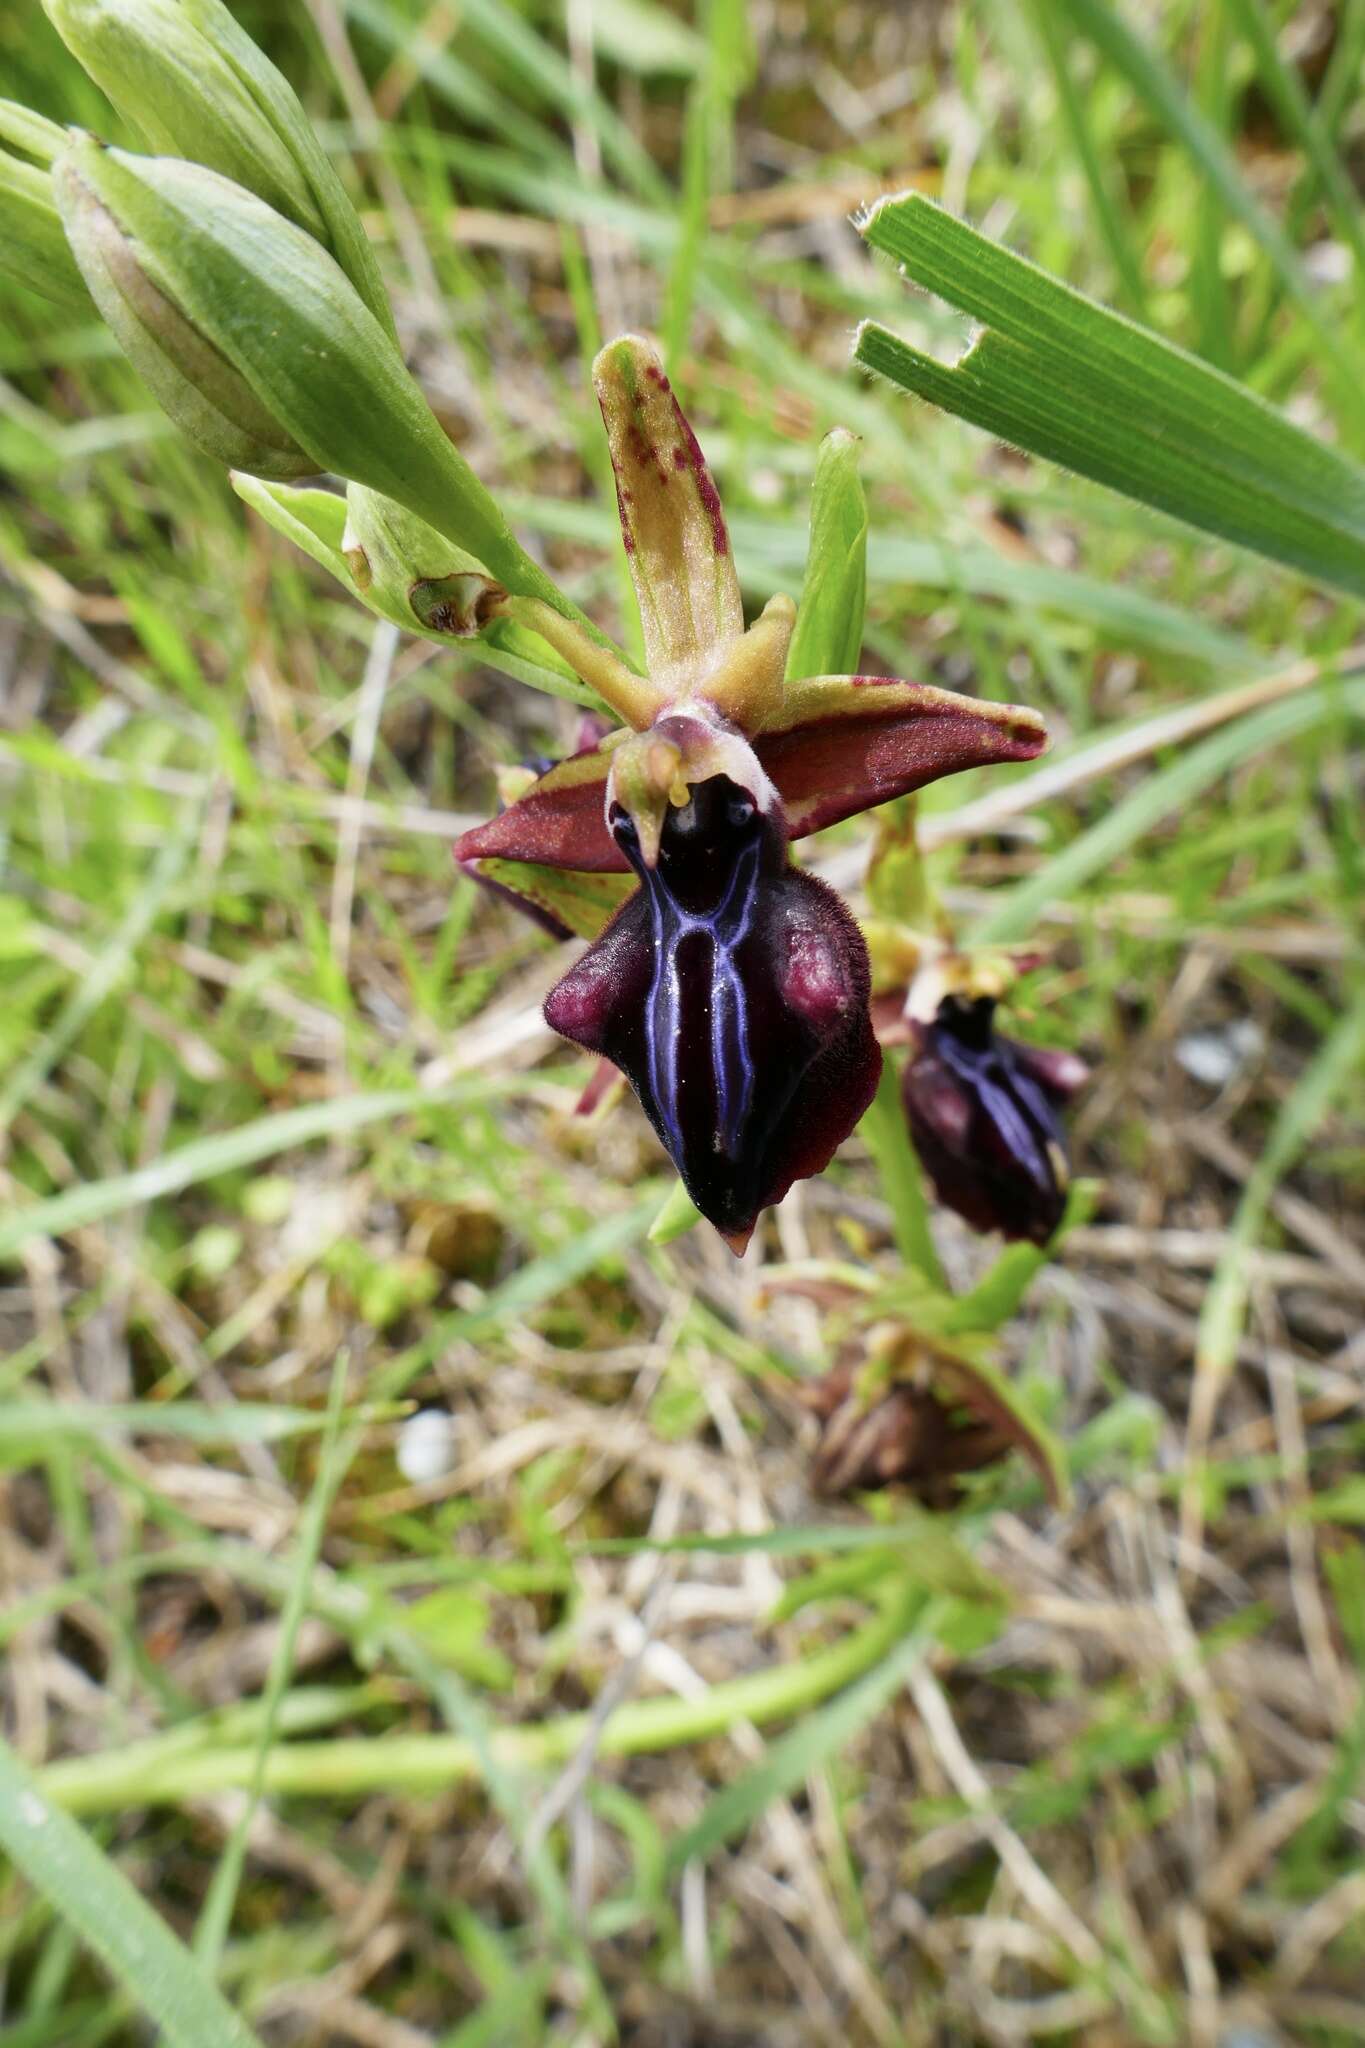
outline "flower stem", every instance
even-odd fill
[[[898,1073],[890,1058],[885,1058],[875,1099],[863,1118],[861,1130],[877,1164],[885,1197],[892,1212],[893,1235],[902,1258],[934,1288],[944,1289],[946,1281],[932,1237],[921,1169],[908,1129],[900,1095]]]
[[[187,1748],[182,1729],[159,1741],[139,1743],[134,1751],[68,1759],[48,1767],[39,1779],[45,1795],[74,1814],[113,1812],[137,1806],[170,1804],[256,1783],[264,1793],[350,1798],[378,1791],[427,1795],[479,1774],[475,1747],[461,1736],[425,1733],[285,1742],[270,1749],[262,1769],[258,1745]],[[816,1654],[718,1684],[696,1699],[661,1697],[626,1703],[610,1716],[599,1734],[598,1753],[605,1756],[662,1751],[722,1734],[741,1720],[759,1726],[804,1712],[852,1682],[883,1659],[906,1631],[906,1613],[896,1605]],[[580,1713],[502,1730],[492,1738],[496,1757],[512,1766],[548,1767],[572,1757],[589,1732],[590,1715]]]

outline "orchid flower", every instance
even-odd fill
[[[1027,1045],[995,1030],[996,996],[947,994],[939,1001],[931,1016],[908,1018],[912,1050],[902,1077],[903,1102],[915,1148],[940,1200],[980,1232],[998,1231],[1007,1239],[1046,1244],[1063,1220],[1070,1183],[1069,1154],[1061,1112],[1090,1076],[1086,1064],[1071,1051]]]
[[[762,1207],[781,1200],[795,1179],[820,1172],[871,1102],[882,1061],[870,1021],[868,951],[853,917],[831,889],[793,864],[789,842],[963,768],[1033,759],[1046,743],[1043,722],[1031,709],[985,703],[915,683],[868,675],[787,676],[796,606],[775,596],[746,631],[726,522],[710,472],[651,343],[631,335],[607,345],[593,372],[614,466],[622,534],[643,624],[644,675],[537,597],[505,596],[500,610],[541,635],[623,722],[619,729],[543,774],[498,816],[461,837],[456,856],[503,887],[521,863],[534,901],[537,875],[556,868],[594,877],[634,877],[635,885],[586,953],[550,993],[545,1016],[555,1030],[624,1071],[698,1209],[742,1252]]]

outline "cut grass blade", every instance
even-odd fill
[[[164,2035],[168,2048],[260,2048],[258,2037],[235,2015],[210,1979],[128,1879],[69,1816],[50,1803],[6,1745],[0,1739],[0,1845],[25,1880],[44,1895]]]
[[[874,323],[864,323],[855,343],[855,360],[898,385],[1006,440],[1185,521],[1360,596],[1365,594],[1365,470],[1307,434],[1240,384],[1175,345],[1088,299],[916,193],[878,203],[862,225],[867,241],[899,261],[910,278],[983,323],[985,331],[951,368]]]

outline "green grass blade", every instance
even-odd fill
[[[64,1403],[35,1400],[0,1404],[0,1460],[30,1443],[50,1446],[58,1439],[77,1442],[140,1434],[177,1439],[202,1449],[277,1443],[325,1429],[324,1417],[314,1410],[277,1404],[234,1402],[215,1409],[194,1402]],[[368,1423],[391,1418],[403,1412],[401,1404],[366,1404],[351,1414],[350,1420]]]
[[[138,891],[122,921],[70,995],[56,1019],[29,1054],[13,1071],[0,1092],[0,1135],[6,1131],[33,1092],[47,1076],[95,1012],[133,971],[138,949],[160,915],[187,862],[198,835],[200,819],[197,810],[187,810],[176,833],[163,847],[150,876]]]
[[[1069,43],[1052,0],[1028,0],[1028,7],[1041,46],[1053,76],[1059,108],[1089,192],[1092,210],[1124,298],[1132,314],[1145,318],[1147,296],[1137,252],[1127,224],[1110,189],[1110,179],[1093,136],[1087,99],[1076,88],[1069,60]]]
[[[1284,128],[1299,142],[1338,231],[1353,253],[1353,282],[1358,306],[1365,302],[1365,229],[1362,225],[1360,202],[1333,144],[1305,90],[1297,69],[1282,59],[1272,23],[1267,16],[1263,0],[1229,0],[1234,18],[1254,55],[1260,81]]]
[[[985,331],[955,366],[948,367],[872,322],[859,330],[855,359],[899,385],[999,436],[1165,512],[1359,595],[1365,595],[1365,470],[1299,429],[1273,408],[1215,368],[1047,275],[916,194],[880,203],[863,223],[866,239],[901,263],[911,278],[984,323]]]
[[[712,1797],[696,1822],[670,1843],[666,1862],[669,1874],[676,1876],[691,1859],[705,1856],[743,1832],[773,1801],[788,1794],[836,1755],[887,1705],[932,1647],[936,1621],[947,1604],[939,1599],[925,1607],[918,1592],[904,1604],[895,1641],[881,1662],[824,1706],[811,1713],[770,1749],[763,1761]]]
[[[665,1247],[690,1231],[702,1220],[700,1212],[692,1201],[682,1181],[678,1180],[665,1198],[647,1233],[648,1242]]]
[[[9,1748],[0,1739],[0,1846],[26,1881],[44,1895],[164,2035],[168,2048],[261,2048],[258,2038],[230,2008],[198,1964],[123,1873],[107,1858],[74,1820],[47,1801]]]
[[[891,1209],[893,1231],[900,1256],[933,1287],[944,1287],[946,1282],[933,1239],[921,1168],[911,1139],[901,1096],[898,1070],[888,1057],[883,1064],[876,1095],[859,1128],[877,1163],[883,1195]]]
[[[681,204],[678,237],[666,284],[663,327],[664,359],[676,380],[683,360],[693,309],[696,281],[707,232],[707,205],[712,194],[728,188],[733,169],[733,115],[735,102],[747,82],[751,66],[744,0],[706,0],[704,15],[706,41],[704,61],[689,96],[684,131]]]
[[[238,1814],[205,1896],[195,1933],[194,1953],[206,1971],[218,1971],[241,1881],[251,1824],[261,1799],[266,1762],[277,1735],[281,1705],[291,1682],[299,1632],[308,1607],[312,1578],[320,1555],[329,1509],[360,1438],[340,1439],[348,1359],[343,1352],[335,1363],[316,1479],[301,1526],[286,1600],[281,1616],[279,1633],[267,1681],[255,1776],[247,1798]]]
[[[1051,903],[1070,898],[1088,879],[1112,866],[1165,817],[1184,808],[1238,762],[1254,752],[1287,743],[1344,709],[1355,717],[1365,716],[1365,681],[1343,684],[1331,681],[1270,706],[1213,735],[1153,775],[1026,880],[998,896],[998,902],[972,933],[975,944],[1005,944],[1024,940]]]
[[[313,1104],[267,1116],[239,1128],[196,1140],[134,1171],[74,1188],[12,1212],[0,1222],[0,1259],[7,1258],[36,1237],[56,1235],[104,1219],[222,1173],[233,1171],[315,1139],[353,1131],[394,1117],[487,1092],[487,1079],[481,1084],[462,1082],[434,1092],[417,1088],[364,1093]]]
[[[1089,39],[1160,122],[1179,138],[1205,179],[1215,188],[1231,216],[1239,219],[1264,252],[1285,291],[1313,331],[1322,359],[1333,371],[1333,388],[1340,409],[1352,418],[1358,430],[1365,426],[1365,410],[1358,361],[1340,338],[1287,237],[1250,191],[1232,151],[1189,99],[1158,54],[1134,32],[1108,0],[1060,0],[1078,33]]]

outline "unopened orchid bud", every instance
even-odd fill
[[[388,335],[321,244],[236,183],[198,164],[132,155],[79,137],[55,166],[57,198],[72,246],[101,311],[167,411],[200,445],[234,467],[277,478],[333,470],[394,500],[475,557],[502,584],[563,608],[568,601],[517,544],[494,500],[441,430]]]
[[[62,305],[90,310],[90,298],[69,246],[56,203],[49,164],[66,144],[65,131],[19,104],[0,100],[0,269],[40,295]]]
[[[913,1141],[940,1200],[980,1232],[998,1231],[1007,1238],[1045,1244],[1062,1221],[1071,1177],[1061,1110],[1088,1077],[1084,1063],[1071,1053],[1030,1047],[994,1031],[994,999],[947,996],[929,1022],[912,1022],[913,1048],[903,1076],[903,1098]]]
[[[393,500],[353,482],[347,492],[347,519],[341,546],[357,589],[372,608],[407,629],[456,638],[473,637],[485,626],[506,594],[475,559]]]
[[[53,181],[66,235],[92,297],[130,361],[176,425],[203,451],[224,464],[273,479],[298,478],[324,466],[307,454],[259,392],[186,307],[172,280],[174,267],[158,260],[137,224],[139,190],[121,191],[121,152],[105,151],[91,140],[77,140],[57,162]],[[215,178],[212,172],[195,171],[199,179]]]
[[[72,54],[153,149],[203,164],[234,180],[313,237],[334,257],[376,319],[392,334],[392,315],[372,250],[354,209],[291,86],[245,32],[221,0],[44,0],[46,11]]]

